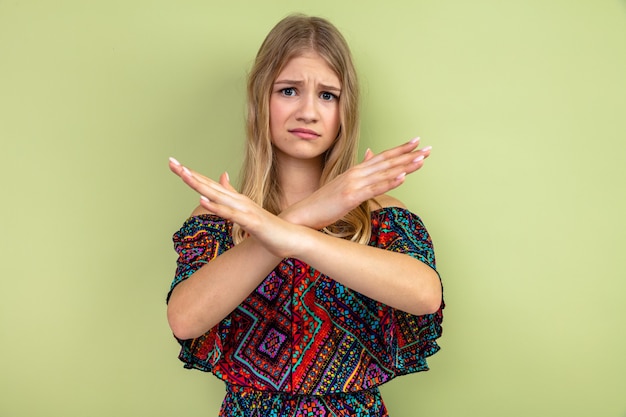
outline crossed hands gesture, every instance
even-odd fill
[[[419,139],[417,138],[406,143],[377,154],[368,149],[363,161],[351,168],[320,188],[308,197],[287,208],[277,216],[267,211],[245,196],[236,191],[230,183],[228,174],[224,173],[215,181],[187,168],[171,157],[169,165],[172,172],[179,176],[188,186],[200,194],[200,205],[213,214],[238,224],[250,235],[255,237],[272,253],[281,258],[291,256],[298,243],[298,231],[305,227],[317,230],[334,223],[363,202],[392,190],[401,185],[408,175],[420,169],[431,152],[430,146],[418,150]]]

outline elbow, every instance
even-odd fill
[[[184,340],[192,338],[188,330],[183,321],[178,315],[172,313],[172,309],[168,307],[167,316],[168,323],[171,330],[173,334],[176,338],[180,340]]]
[[[433,270],[433,273],[429,285],[422,289],[419,305],[419,315],[432,314],[436,313],[441,307],[443,300],[443,290],[439,276]]]
[[[218,311],[212,308],[205,307],[213,303],[206,301],[198,302],[192,298],[186,296],[184,292],[180,292],[175,288],[167,303],[167,318],[169,326],[174,336],[180,340],[187,340],[197,338],[203,335],[219,323],[223,318]]]
[[[442,299],[441,292],[436,295],[430,296],[423,300],[422,307],[423,312],[420,314],[433,314],[437,312],[440,308],[442,303]]]
[[[197,330],[197,329],[190,320],[188,314],[183,314],[179,312],[172,306],[168,304],[167,314],[167,318],[170,329],[175,337],[180,340],[186,340],[196,338],[203,334],[203,332]]]
[[[406,304],[404,308],[399,305],[398,308],[410,314],[418,316],[433,314],[439,310],[443,301],[441,288],[439,285],[439,289],[434,288],[421,288],[412,296],[407,300],[408,304]]]
[[[442,304],[442,296],[438,297],[434,296],[422,296],[419,301],[412,310],[406,310],[410,313],[418,316],[432,314],[436,313],[440,308]]]

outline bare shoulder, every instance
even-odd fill
[[[401,201],[396,198],[386,194],[383,194],[376,197],[370,201],[370,210],[374,210],[387,207],[397,207],[406,209],[407,207]]]
[[[199,216],[199,215],[208,214],[215,214],[201,206],[197,206],[192,212],[190,215],[190,217]]]

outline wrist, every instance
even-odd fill
[[[310,227],[310,226],[307,222],[306,210],[299,210],[292,206],[282,211],[278,216],[279,218],[292,224],[301,226]]]
[[[305,226],[296,226],[300,229],[297,234],[297,238],[292,244],[289,257],[291,257],[302,260],[308,259],[307,254],[311,253],[316,247],[316,240],[322,234],[318,231]]]

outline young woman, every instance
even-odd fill
[[[241,192],[232,187],[226,172],[216,182],[170,159],[170,169],[200,195],[200,205],[173,238],[179,256],[175,278],[168,296],[168,318],[172,331],[182,346],[180,357],[186,367],[209,371],[226,382],[226,394],[220,416],[384,416],[388,415],[377,387],[396,376],[428,369],[425,358],[439,350],[435,340],[441,335],[442,291],[430,238],[420,219],[386,192],[403,184],[405,176],[420,169],[431,148],[418,149],[417,139],[376,155],[368,149],[362,162],[355,165],[358,135],[358,84],[349,49],[339,31],[325,19],[296,15],[285,18],[274,27],[261,46],[248,80],[247,152],[242,172]]]

